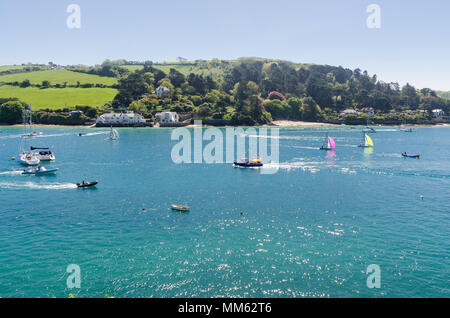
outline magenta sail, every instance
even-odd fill
[[[334,140],[332,139],[334,138],[328,137],[329,139],[329,148],[334,149],[336,148],[336,144]]]

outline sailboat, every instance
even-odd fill
[[[112,128],[112,125],[111,127],[110,134],[108,138],[105,139],[110,140],[115,140],[119,139],[119,135],[118,131]]]
[[[361,145],[360,143],[359,147],[365,147],[363,148],[372,147],[374,146],[374,144],[372,140],[369,135],[368,135],[363,132],[363,135]]]
[[[336,148],[336,144],[333,138],[328,136],[328,134],[326,134],[325,140],[323,144],[320,148],[320,150],[332,150]]]
[[[31,104],[28,112],[24,105],[23,117],[24,129],[23,133],[21,137],[21,143],[19,153],[19,159],[22,164],[27,165],[38,165],[40,162],[38,155],[32,152],[32,139],[34,135],[31,133],[32,121],[31,108]],[[30,150],[28,151],[25,150],[28,138],[29,140]],[[27,134],[27,114],[29,114],[29,121],[28,123],[29,127],[29,131]]]

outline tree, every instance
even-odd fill
[[[0,121],[1,123],[10,124],[15,124],[21,121],[23,113],[23,106],[21,102],[17,101],[9,101],[0,105]]]
[[[171,83],[176,87],[180,87],[182,83],[186,82],[185,81],[185,76],[180,72],[173,68],[171,68],[169,74],[169,78]]]
[[[311,97],[307,97],[302,100],[301,114],[302,120],[309,121],[314,121],[321,117],[322,116],[320,107],[317,104]]]
[[[29,80],[27,79],[25,80],[20,83],[20,87],[23,88],[29,87],[31,84]]]

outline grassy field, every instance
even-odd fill
[[[23,66],[21,65],[2,65],[4,66],[0,66],[0,72],[14,70],[20,70],[28,66],[28,65]]]
[[[101,84],[108,85],[112,85],[117,83],[117,79],[109,77],[103,77],[96,75],[87,74],[69,71],[67,70],[48,70],[46,71],[42,71],[28,72],[4,75],[0,75],[0,82],[12,82],[16,81],[21,82],[27,79],[33,84],[41,84],[43,80],[48,80],[52,85],[57,84],[62,84],[67,81],[67,85],[76,85],[78,81],[82,84],[85,83]]]
[[[112,100],[117,93],[117,89],[105,88],[55,88],[41,89],[34,87],[21,88],[14,86],[4,85],[0,87],[0,97],[7,98],[12,97],[16,97],[25,102],[32,105],[33,110],[46,108],[57,109],[69,106],[81,105],[102,106],[107,102]]]

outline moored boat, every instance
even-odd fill
[[[55,156],[53,152],[47,147],[43,148],[33,147],[31,147],[31,150],[41,150],[37,153],[34,154],[41,160],[39,161],[53,161],[55,160]]]
[[[172,210],[184,212],[188,212],[190,209],[190,207],[188,206],[172,204],[171,207]]]

